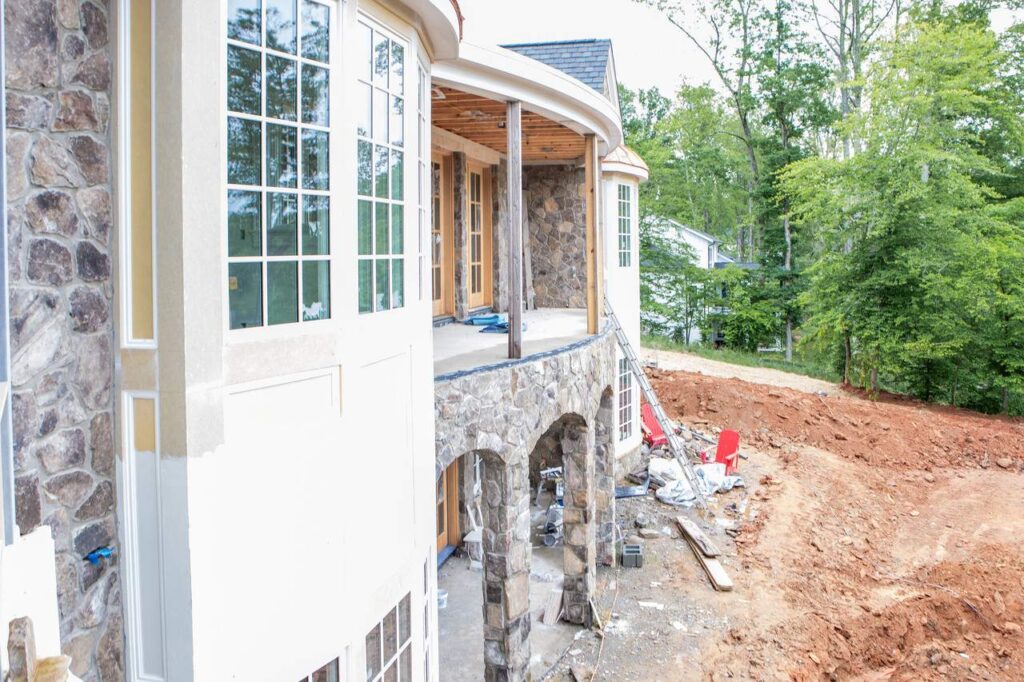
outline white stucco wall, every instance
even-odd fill
[[[163,548],[161,603],[167,662],[161,678],[170,682],[299,680],[339,657],[343,679],[365,679],[365,635],[407,595],[411,598],[411,639],[414,679],[423,679],[425,600],[433,600],[435,573],[428,570],[430,591],[424,596],[424,565],[435,566],[433,379],[430,300],[421,300],[417,264],[417,61],[430,59],[407,10],[365,2],[338,3],[338,75],[332,83],[331,216],[331,320],[268,328],[228,330],[224,110],[198,103],[223,101],[225,89],[225,4],[198,0],[175,0],[163,8],[174,25],[160,35],[180,42],[180,65],[164,60],[167,100],[158,102],[167,117],[159,158],[168,164],[157,200],[175,208],[164,212],[159,247],[160,384],[153,397],[160,402],[160,510],[141,509],[137,520],[163,534],[139,549]],[[405,307],[369,315],[358,315],[355,216],[356,110],[347,104],[355,95],[356,24],[360,9],[406,42],[405,189]],[[436,621],[432,616],[431,658],[436,680]]]

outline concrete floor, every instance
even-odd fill
[[[482,571],[471,569],[468,557],[453,556],[439,569],[438,588],[448,590],[447,608],[438,611],[440,670],[440,681],[445,682],[479,682],[483,677],[484,664],[483,660]],[[531,647],[531,674],[537,680],[553,666],[566,649],[571,645],[580,627],[563,622],[549,626],[540,621],[550,590],[561,588],[563,580],[562,543],[552,548],[545,547],[539,537],[543,531],[536,526],[543,524],[544,512],[536,506],[533,510],[533,550],[531,564],[530,607],[532,618],[530,641]]]
[[[482,333],[479,328],[454,322],[434,329],[434,366],[435,376],[501,362],[507,360],[508,338],[506,334]],[[524,321],[527,327],[523,334],[523,356],[556,349],[587,337],[586,311],[579,309],[538,309],[524,312]]]

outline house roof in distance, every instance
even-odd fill
[[[581,39],[573,40],[502,45],[502,47],[539,61],[570,75],[598,92],[605,94],[608,86],[607,79],[609,62],[611,58],[612,45],[609,39]]]

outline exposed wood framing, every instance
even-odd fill
[[[523,275],[523,250],[522,157],[521,102],[507,102],[507,152],[508,171],[507,176],[508,224],[502,227],[508,230],[509,238],[509,303],[508,307],[509,323],[509,359],[522,358]]]
[[[446,152],[463,152],[470,158],[488,165],[497,165],[503,157],[500,153],[490,148],[457,135],[444,129],[434,126],[431,133],[431,140],[433,148],[437,151]]]
[[[506,134],[507,114],[505,103],[445,87],[438,89],[444,95],[444,99],[435,99],[432,103],[432,122],[434,126],[502,153],[506,155],[508,139]],[[570,161],[583,157],[585,144],[583,136],[563,125],[536,113],[521,111],[521,139],[523,160],[528,163],[548,161]]]

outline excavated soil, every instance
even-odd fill
[[[714,519],[661,504],[651,496],[618,501],[619,522],[626,534],[636,533],[635,518],[663,534],[644,541],[644,569],[606,569],[599,573],[598,611],[605,625],[603,637],[580,636],[551,678],[611,680],[1024,680],[1024,426],[1023,422],[897,400],[873,401],[851,394],[831,396],[692,373],[651,370],[652,382],[672,418],[711,435],[727,427],[741,432],[741,471],[747,486],[713,498]],[[721,562],[736,584],[733,592],[715,592],[672,523],[681,512],[701,522],[722,551]]]

